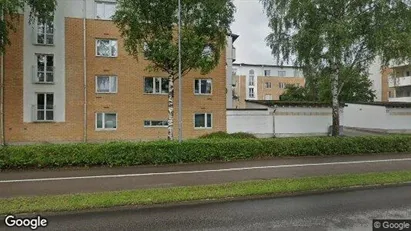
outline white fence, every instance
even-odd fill
[[[400,132],[411,133],[411,108],[405,108],[389,107],[381,105],[374,105],[352,104],[347,104],[347,106],[344,110],[344,114],[345,114],[343,123],[345,127],[349,127],[354,128],[388,132]]]

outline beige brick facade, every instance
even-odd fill
[[[257,76],[256,86],[257,90],[257,98],[255,99],[261,100],[265,99],[266,95],[270,95],[272,98],[272,100],[279,100],[279,98],[285,91],[284,86],[290,84],[297,84],[300,86],[305,86],[305,79],[300,77],[288,77],[266,76]],[[234,108],[245,108],[246,106],[245,99],[246,101],[248,92],[246,82],[246,76],[242,75],[240,76],[234,76],[234,83],[236,83],[234,91],[238,98],[234,100]],[[270,83],[267,85],[271,85],[271,88],[267,88],[266,83]],[[280,84],[282,85],[280,89]]]
[[[120,140],[151,140],[167,138],[167,128],[144,128],[144,120],[167,120],[167,95],[158,95],[144,94],[144,77],[166,77],[166,73],[151,73],[145,70],[148,61],[141,58],[137,60],[127,54],[118,30],[111,21],[89,19],[86,23],[87,33],[87,73],[87,140],[91,142],[97,141]],[[7,49],[5,57],[5,143],[48,142],[68,142],[83,141],[84,130],[83,118],[84,114],[83,61],[83,19],[65,18],[65,93],[66,97],[64,122],[55,122],[41,123],[35,122],[23,123],[23,41],[24,21],[22,17],[16,24],[16,32],[10,34],[11,45]],[[206,133],[226,130],[226,87],[225,52],[222,52],[222,56],[218,65],[212,72],[205,76],[193,71],[183,77],[183,135],[184,139],[197,137]],[[108,38],[118,40],[118,57],[114,58],[96,57],[95,38]],[[95,84],[96,75],[115,75],[118,79],[118,92],[114,94],[95,94]],[[95,131],[95,112],[117,112],[117,129],[113,131]],[[212,78],[212,94],[207,96],[194,96],[194,82],[195,78]],[[194,129],[194,113],[212,113],[212,129]],[[178,84],[176,80],[174,133],[176,137],[178,133],[177,127]]]

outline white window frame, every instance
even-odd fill
[[[265,88],[267,89],[271,89],[272,87],[272,83],[270,82],[265,82]]]
[[[285,89],[286,87],[286,83],[280,82],[279,83],[279,88],[281,89]]]
[[[250,88],[249,87],[248,91],[247,95],[248,93],[248,98],[254,99],[255,97],[255,92],[254,88]],[[251,91],[252,89],[252,94],[249,93],[251,93],[250,89]]]
[[[35,54],[36,61],[36,65],[34,67],[33,79],[34,83],[45,84],[51,84],[55,83],[55,71],[54,73],[55,65],[55,56],[52,54],[36,53],[38,54]],[[39,56],[45,56],[44,70],[39,70],[39,66],[38,64],[39,60]],[[53,58],[53,66],[47,66],[47,57],[49,57],[49,56]],[[44,75],[44,80],[42,81],[41,82],[38,76],[40,72],[41,73]],[[52,81],[47,81],[47,74],[52,74]],[[51,67],[51,70],[48,70],[47,67]]]
[[[151,128],[166,128],[168,127],[168,120],[144,120],[144,127]],[[153,122],[166,122],[167,124],[165,125],[160,125],[162,126],[156,125],[152,125]],[[150,124],[151,125],[146,125],[146,122],[149,122]]]
[[[95,41],[95,49],[96,49],[95,53],[96,57],[101,57],[114,58],[118,57],[119,53],[118,44],[118,40],[116,39],[108,39],[100,38],[96,38]],[[99,40],[103,41],[105,40],[111,42],[109,43],[114,42],[115,42],[116,52],[115,56],[111,55],[112,53],[112,49],[111,51],[112,46],[110,46],[110,54],[109,56],[101,55],[98,54],[98,41],[101,41]]]
[[[267,94],[264,96],[264,100],[272,100],[273,99],[271,94]],[[268,96],[270,97],[267,97]]]
[[[96,112],[95,115],[95,130],[98,131],[113,131],[117,130],[118,126],[118,113],[112,112]],[[105,118],[106,114],[115,114],[116,116],[116,128],[105,128]],[[102,124],[103,128],[98,128],[98,114],[102,114]]]
[[[168,77],[144,77],[143,80],[143,90],[144,94],[157,95],[167,95],[169,91],[169,88],[165,89],[168,91],[166,92],[162,92],[162,83],[163,79],[167,79],[169,82]],[[147,78],[151,78],[153,81],[153,91],[152,93],[146,92],[146,88],[145,83]],[[155,91],[157,86],[155,79],[158,79],[159,81],[159,92],[157,92]]]
[[[55,94],[51,92],[37,92],[35,93],[36,97],[35,98],[36,102],[34,110],[34,122],[54,122],[55,120]],[[44,108],[42,109],[38,109],[38,95],[44,95]],[[53,100],[52,109],[47,109],[47,95],[53,95]],[[47,118],[47,113],[48,111],[52,111],[53,113],[53,119],[49,120]],[[44,118],[43,120],[39,120],[38,117],[38,112],[41,111],[44,113]]]
[[[271,76],[271,70],[264,70],[264,76]]]
[[[284,70],[280,71],[278,71],[278,76],[281,77],[285,77],[286,75],[286,71]]]
[[[107,17],[106,12],[106,5],[114,5],[115,9],[116,7],[116,2],[111,1],[97,0],[95,2],[95,19],[100,20],[112,20],[112,18],[111,18],[115,13],[115,11],[114,11],[112,16],[111,17]],[[101,4],[102,4],[104,8],[104,14],[103,18],[98,17],[98,5]]]
[[[213,127],[213,113],[194,113],[194,119],[193,117],[194,125],[194,129],[198,130],[207,129],[212,129]],[[196,127],[196,123],[195,118],[196,120],[196,115],[204,115],[205,117],[205,127]],[[207,118],[208,120],[208,115],[211,115],[211,127],[208,127],[208,123]]]
[[[252,68],[249,72],[248,85],[249,86],[255,86],[255,72]]]
[[[98,94],[114,94],[118,93],[118,77],[114,75],[109,75],[111,76],[105,75],[97,75],[95,78],[95,85],[96,87],[95,92]],[[109,88],[109,92],[101,92],[99,91],[98,82],[98,78],[109,78]],[[112,81],[110,81],[111,78],[114,78],[116,86],[115,91],[111,92],[112,87],[111,86]]]
[[[208,79],[195,79],[194,82],[194,94],[197,95],[212,95],[213,89],[213,82],[211,78],[206,78]],[[208,82],[208,80],[211,84],[211,86],[210,93],[202,93],[201,90],[201,82],[204,81]],[[197,94],[196,91],[196,87],[198,87],[199,92]],[[196,86],[196,81],[198,81],[197,84]]]
[[[36,23],[34,37],[34,44],[36,45],[47,46],[51,46],[55,45],[55,25],[54,21],[48,22],[40,23],[38,19],[37,18]],[[44,34],[42,34],[43,40],[44,38],[43,43],[40,43],[38,39],[40,35],[39,34],[39,27],[41,24],[44,28]],[[53,33],[48,33],[49,23],[51,23],[53,28]],[[51,43],[47,43],[48,40],[47,39],[48,36],[52,36],[53,40],[53,42]]]

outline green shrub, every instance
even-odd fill
[[[213,132],[215,133],[211,133],[201,136],[200,139],[254,139],[256,138],[253,134],[241,132],[229,134],[225,132]]]
[[[0,148],[0,169],[37,168],[53,168],[75,166],[117,166],[150,165],[189,163],[201,163],[213,161],[228,161],[261,157],[280,156],[315,156],[360,154],[393,152],[398,153],[411,152],[411,136],[374,136],[372,137],[316,137],[265,139],[201,139],[185,141],[181,143],[164,141],[135,143],[127,142],[115,142],[99,144],[59,144],[16,146],[9,146]],[[241,134],[236,137],[252,137]]]

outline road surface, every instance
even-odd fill
[[[124,208],[120,210],[109,210],[94,212],[85,212],[43,216],[48,218],[49,226],[43,230],[86,230],[90,231],[119,230],[131,230],[170,231],[177,230],[240,231],[244,230],[257,231],[275,230],[282,231],[294,230],[315,231],[331,230],[342,231],[371,231],[372,219],[411,219],[411,186],[393,187],[313,195],[279,198],[203,204],[197,205],[185,205],[148,208]],[[26,230],[24,229],[6,229],[3,222],[0,226],[0,230]]]
[[[385,155],[349,156],[339,157],[310,157],[288,158],[278,158],[263,160],[233,162],[229,163],[197,164],[180,165],[176,166],[146,167],[141,166],[122,168],[100,168],[69,170],[56,170],[9,172],[0,172],[0,198],[13,197],[17,196],[48,195],[124,190],[143,188],[150,188],[195,185],[212,184],[249,180],[329,175],[333,174],[358,173],[411,170],[411,154],[387,154]]]

